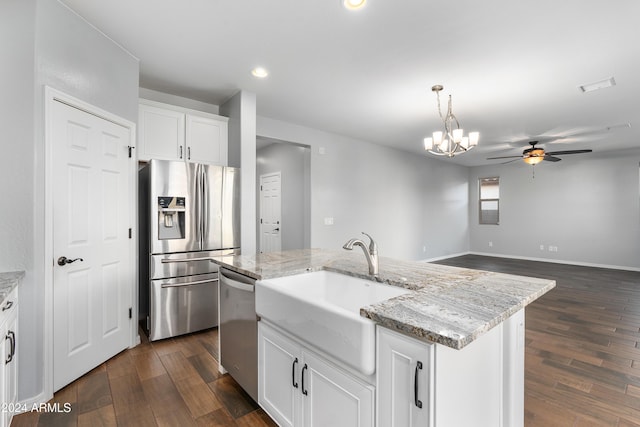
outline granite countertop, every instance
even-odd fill
[[[17,286],[24,276],[24,271],[16,271],[14,272],[8,272],[0,273],[0,305],[4,304],[5,299],[13,290]]]
[[[364,255],[359,251],[352,252],[316,249],[277,252],[265,254],[215,257],[213,261],[226,268],[259,280],[286,276],[321,270],[328,270],[357,277],[374,280],[409,289],[413,292],[373,305],[360,308],[360,315],[386,327],[428,342],[435,342],[456,349],[461,349],[541,296],[555,287],[555,281],[543,279],[438,265],[425,262],[403,261],[380,257],[379,262],[379,275],[374,278],[368,275],[368,268]]]

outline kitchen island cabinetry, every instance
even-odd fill
[[[220,116],[147,100],[141,99],[139,106],[138,148],[138,160],[147,161],[152,159],[173,160],[179,160],[227,166],[228,141],[228,118]]]
[[[374,386],[365,382],[308,348],[298,341],[273,327],[262,320],[259,324],[259,357],[259,403],[268,414],[281,426],[326,426],[365,427],[374,425]]]
[[[379,326],[377,330],[377,401],[378,425],[417,427],[440,426],[498,426],[521,427],[524,423],[522,402],[524,398],[524,311],[523,309],[461,350],[456,350],[446,346],[423,342]]]

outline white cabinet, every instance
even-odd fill
[[[407,427],[416,426],[426,427],[433,426],[433,420],[434,412],[433,408],[434,352],[435,345],[419,341],[382,327],[377,327],[377,345],[378,349],[377,366],[377,426],[403,426]]]
[[[258,353],[259,375],[259,403],[268,414],[281,426],[329,426],[362,427],[374,425],[374,387],[360,380],[290,337],[261,321],[259,325],[259,346]]]
[[[17,365],[16,350],[17,328],[17,314],[18,292],[16,287],[7,297],[2,305],[0,313],[0,335],[3,341],[0,345],[0,362],[2,365],[0,368],[0,396],[3,410],[0,419],[0,427],[9,426],[14,413],[13,412],[17,399]]]
[[[438,344],[429,344],[378,326],[377,333],[377,426],[415,426],[428,427],[470,426],[489,427],[498,426],[521,427],[524,423],[524,310],[520,310],[503,323],[496,326],[476,340],[459,350]]]
[[[138,159],[144,161],[153,159],[176,160],[222,165],[227,165],[228,149],[228,118],[220,116],[147,100],[140,99],[139,108],[138,143]]]

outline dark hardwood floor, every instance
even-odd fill
[[[625,271],[468,255],[437,262],[443,264],[552,279],[557,280],[557,287],[530,305],[526,312],[525,401],[525,426],[617,426],[621,427],[640,426],[640,272]],[[152,343],[145,342],[120,354],[55,394],[53,402],[72,403],[71,413],[27,413],[15,417],[12,426],[116,426],[274,426],[273,422],[237,385],[230,376],[218,374],[216,329],[205,332]]]
[[[71,412],[32,412],[15,416],[12,427],[21,426],[159,426],[186,427],[193,426],[270,427],[276,425],[237,384],[228,374],[222,375],[218,372],[217,328],[202,332],[149,343],[141,331],[142,344],[121,353],[56,393],[51,403],[71,404]]]
[[[640,426],[640,272],[606,269],[469,255],[437,262],[441,264],[553,279],[557,282],[557,287],[527,307],[526,314],[525,386],[525,426]]]

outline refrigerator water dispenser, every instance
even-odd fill
[[[162,196],[157,198],[158,220],[158,240],[181,239],[185,239],[185,197]]]

